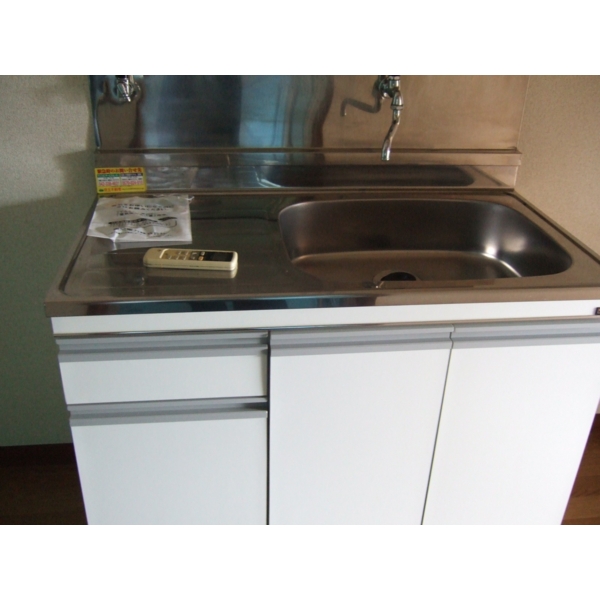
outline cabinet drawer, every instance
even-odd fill
[[[267,350],[267,332],[243,333],[163,335],[143,336],[120,336],[100,338],[62,338],[57,341],[59,348],[59,361],[66,404],[77,404],[236,397],[266,396]]]
[[[236,407],[229,402],[187,401],[138,403],[135,409],[131,403],[96,406],[90,405],[71,407],[71,425],[88,524],[266,524],[267,508],[267,420],[266,403],[262,402]]]

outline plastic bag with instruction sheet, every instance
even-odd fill
[[[142,242],[155,241],[161,243],[165,241],[192,242],[190,208],[189,204],[192,198],[186,195],[163,195],[150,197],[102,197],[98,199],[96,208],[87,233],[88,236],[110,239],[116,242]]]

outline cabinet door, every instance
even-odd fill
[[[563,517],[600,396],[600,323],[555,322],[488,326],[465,326],[456,328],[431,477],[424,520],[428,524],[559,524]]]
[[[207,408],[207,402],[131,403],[116,405],[70,407],[72,431],[87,517],[90,524],[265,524],[267,512],[267,419],[266,404],[263,398],[263,409],[231,404],[226,408],[219,407]]]
[[[271,340],[270,388],[270,475],[269,520],[270,524],[417,524],[421,521],[450,349],[450,327],[413,327],[283,332],[273,332]]]

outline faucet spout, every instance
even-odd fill
[[[392,123],[383,143],[381,159],[384,161],[389,161],[391,156],[392,140],[400,124],[401,112],[403,108],[403,100],[399,88],[396,94],[395,92],[392,102]]]
[[[391,156],[391,148],[393,138],[399,126],[401,114],[403,107],[403,100],[400,88],[400,75],[392,76],[379,76],[378,83],[378,87],[382,98],[392,98],[391,109],[392,107],[392,123],[383,143],[381,158],[384,161],[389,161]]]

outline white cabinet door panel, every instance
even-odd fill
[[[163,422],[123,423],[108,425],[73,426],[72,431],[87,517],[90,524],[266,524],[267,506],[267,431],[266,418],[217,419]]]
[[[600,396],[600,345],[594,337],[534,336],[523,339],[507,339],[498,334],[498,339],[482,342],[457,340],[452,352],[424,520],[424,524],[559,524],[562,520]]]
[[[312,347],[288,351],[285,342],[279,350],[276,338],[273,344],[270,373],[270,506],[269,519],[271,524],[417,524],[421,521],[449,355],[449,340],[428,346],[408,343],[385,350],[374,346],[365,351],[364,340],[355,346],[342,338],[329,347],[316,341]]]

